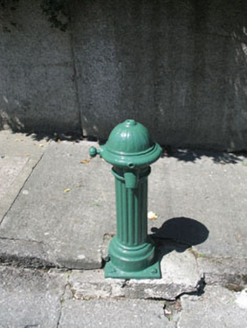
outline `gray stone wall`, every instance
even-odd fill
[[[0,6],[0,121],[0,128],[9,126],[14,130],[51,132],[56,131],[80,131],[80,125],[78,105],[76,94],[73,56],[71,48],[71,40],[70,33],[64,33],[58,30],[51,28],[46,18],[42,14],[39,1],[25,0],[20,0],[17,2],[11,0],[4,11]],[[10,10],[13,5],[17,10]]]
[[[0,123],[8,124],[13,128],[20,126],[25,130],[66,131],[83,131],[84,136],[94,136],[105,139],[115,125],[126,118],[134,118],[147,126],[156,140],[162,144],[178,147],[193,147],[235,150],[247,149],[247,3],[243,1],[218,0],[214,1],[173,0],[105,0],[71,0],[72,21],[71,30],[64,33],[50,28],[46,18],[42,16],[38,4],[29,0],[20,0],[19,7],[15,14],[19,24],[10,34],[3,30],[0,41],[1,49],[0,72],[3,77],[0,81]],[[31,4],[24,6],[24,2]]]

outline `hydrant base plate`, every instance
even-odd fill
[[[145,269],[140,271],[133,271],[129,272],[120,270],[120,269],[113,265],[111,261],[110,261],[106,263],[105,268],[105,278],[129,279],[160,279],[161,277],[160,265],[159,261],[157,261],[153,264]]]

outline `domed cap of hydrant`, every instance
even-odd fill
[[[147,129],[141,124],[132,119],[129,119],[124,122],[117,125],[112,131],[107,142],[97,151],[93,146],[90,150],[90,155],[93,157],[99,154],[104,160],[113,165],[129,169],[133,169],[136,167],[140,167],[149,165],[157,160],[161,156],[162,149],[157,143],[153,142]]]

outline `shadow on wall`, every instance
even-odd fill
[[[78,128],[76,131],[70,131],[64,130],[58,127],[56,130],[54,123],[52,128],[49,124],[50,123],[40,124],[39,128],[26,128],[24,122],[18,116],[14,115],[9,116],[7,113],[0,109],[0,131],[5,129],[10,130],[14,133],[23,133],[31,137],[35,140],[39,141],[45,138],[48,140],[61,141],[65,140],[68,141],[78,142],[83,139],[82,135],[78,132]],[[47,131],[45,130],[48,126]]]
[[[78,142],[83,139],[81,134],[76,128],[76,131],[70,131],[64,130],[58,127],[56,128],[53,123],[53,128],[49,126],[49,123],[45,124],[46,127],[48,127],[47,132],[45,127],[42,127],[42,123],[39,128],[26,128],[24,123],[15,115],[8,116],[7,114],[0,110],[0,131],[5,129],[10,130],[14,133],[23,133],[28,136],[32,136],[33,139],[39,141],[45,138],[48,140],[60,141],[64,140],[69,141]]]
[[[21,123],[19,119],[17,117],[13,117],[9,118],[6,121],[6,115],[4,115],[4,121],[3,119],[1,122],[1,112],[0,115],[0,131],[3,130],[7,129],[12,131],[12,133],[23,133],[28,136],[32,136],[33,140],[39,141],[44,139],[56,141],[62,141],[66,140],[67,141],[78,142],[82,140],[83,138],[81,134],[77,132],[78,133],[72,132],[52,132],[54,133],[49,132],[50,128],[48,132],[35,132],[36,130],[31,131],[33,130],[27,129],[31,132],[27,132],[23,123]],[[5,123],[6,124],[3,124],[3,120]]]

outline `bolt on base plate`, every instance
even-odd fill
[[[120,269],[113,265],[111,261],[110,261],[106,263],[105,268],[105,278],[109,278],[128,279],[160,279],[161,277],[160,265],[159,261],[157,261],[153,264],[145,269],[144,269],[140,271],[128,271],[128,272],[120,270]]]

